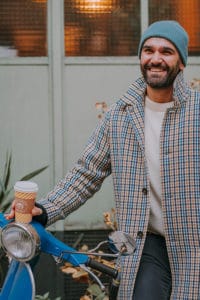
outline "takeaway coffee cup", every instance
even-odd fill
[[[36,183],[29,181],[19,181],[14,184],[15,197],[15,220],[16,222],[25,223],[30,223],[32,220],[32,214],[31,212],[35,204],[36,196],[37,196],[38,186]]]

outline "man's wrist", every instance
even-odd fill
[[[48,220],[48,216],[45,207],[40,204],[36,202],[35,205],[37,207],[41,209],[42,210],[42,214],[37,216],[34,216],[33,219],[34,220],[40,223],[44,226],[46,226]]]

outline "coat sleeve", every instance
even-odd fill
[[[37,202],[44,207],[47,214],[47,226],[60,219],[64,218],[83,204],[88,199],[94,195],[100,188],[104,180],[111,172],[110,154],[109,137],[109,113],[107,113],[104,118],[97,126],[90,138],[82,156],[79,159],[73,168],[67,174],[63,179],[59,181],[52,191],[43,199]]]

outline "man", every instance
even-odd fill
[[[112,174],[113,180],[118,226],[119,230],[129,233],[136,239],[136,249],[134,255],[121,258],[121,282],[117,299],[126,300],[163,300],[168,299],[179,300],[200,299],[200,203],[199,199],[200,191],[200,176],[199,172],[200,160],[200,95],[197,91],[191,90],[183,80],[183,70],[187,63],[188,37],[184,29],[175,21],[160,21],[152,24],[143,34],[139,46],[139,56],[141,63],[141,71],[143,76],[134,82],[124,96],[111,107],[93,133],[83,154],[73,169],[55,187],[46,198],[40,201],[32,212],[43,224],[48,225],[67,215],[76,209],[95,193],[99,190],[103,181],[108,175]],[[14,217],[14,202],[12,210],[8,218]]]

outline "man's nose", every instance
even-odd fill
[[[158,63],[162,62],[162,57],[160,53],[159,52],[155,52],[152,54],[151,61],[153,63]]]

